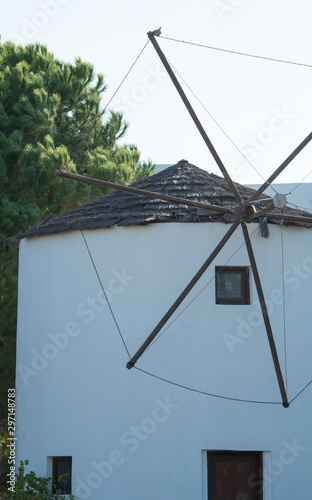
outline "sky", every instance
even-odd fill
[[[312,4],[310,0],[160,0],[154,2],[139,0],[128,1],[66,0],[14,0],[1,6],[0,29],[2,43],[8,40],[23,44],[38,42],[46,45],[55,57],[66,62],[74,62],[77,57],[93,64],[97,73],[104,74],[107,87],[102,104],[104,109],[148,40],[147,33],[161,27],[162,35],[157,40],[166,56],[183,80],[182,85],[217,152],[234,180],[243,184],[258,184],[268,177],[312,130],[311,110],[312,64],[312,32],[311,28]],[[123,112],[129,127],[122,142],[136,144],[144,161],[149,159],[158,164],[174,164],[183,159],[208,171],[220,174],[219,170],[175,89],[150,41],[107,108]],[[278,183],[312,182],[312,140],[278,179]],[[216,50],[223,49],[310,65],[311,67],[270,61]],[[204,48],[167,39],[163,37],[216,48]]]

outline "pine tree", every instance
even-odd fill
[[[54,171],[58,169],[125,184],[150,175],[154,168],[151,162],[140,163],[140,154],[135,145],[118,145],[128,128],[120,113],[101,111],[101,100],[106,88],[103,75],[96,75],[93,66],[78,59],[71,65],[58,60],[41,45],[16,46],[12,43],[0,44],[0,273],[0,422],[6,416],[7,387],[14,387],[14,374],[17,280],[17,251],[9,248],[6,242],[8,238],[35,226],[52,213],[58,215],[106,193],[98,187],[57,178]]]

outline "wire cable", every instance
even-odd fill
[[[259,404],[274,405],[282,405],[282,402],[268,401],[263,401],[243,399],[216,394],[203,391],[186,386],[169,380],[156,375],[152,373],[142,369],[136,366],[133,367],[133,368],[154,378],[167,383],[195,393],[198,393],[203,395],[212,397],[216,398],[239,402]]]
[[[312,211],[312,206],[309,208],[303,207],[293,203],[289,202],[287,202],[288,205],[292,205],[294,207],[305,211],[310,212]],[[290,194],[292,193],[287,193]]]
[[[292,194],[294,190],[295,190],[303,183],[305,179],[311,175],[312,171],[312,170],[306,175],[305,176],[305,177],[289,192],[284,195]]]
[[[293,65],[312,68],[312,64],[298,63],[300,62],[291,61],[275,58],[263,56],[256,55],[254,54],[237,51],[207,45],[186,41],[163,36],[158,37],[167,40],[185,44],[198,47],[219,51],[232,54],[243,56],[275,62]]]
[[[170,64],[174,70],[178,75],[185,85],[189,90],[198,102],[217,126],[236,149],[241,155],[261,178],[265,183],[267,181],[257,169],[244,154],[236,144],[212,115],[206,107],[193,91],[169,59],[168,60]],[[271,183],[270,185],[276,194],[277,192]]]
[[[312,379],[311,381],[307,383],[305,387],[300,391],[299,392],[289,403],[290,404],[298,398],[312,383]]]
[[[101,120],[105,112],[117,93],[123,84],[135,65],[145,49],[149,42],[149,38],[147,42],[146,42],[136,58],[125,75],[115,91],[107,103],[104,108],[100,113],[100,114],[95,120],[92,126],[89,130],[88,133],[92,132],[92,131]],[[67,167],[71,161],[70,157],[67,163],[64,168],[65,172]],[[66,144],[67,149],[68,147],[69,146],[73,146],[73,142]],[[78,144],[79,146],[79,141]]]
[[[111,97],[108,102],[104,108],[103,112],[103,114],[114,98],[130,73],[145,49],[148,44],[150,40],[148,39],[147,41],[138,55],[131,66],[122,80]]]
[[[100,285],[106,301],[108,305],[110,312],[116,327],[123,344],[126,351],[129,357],[131,360],[131,356],[123,336],[115,315],[113,311],[112,307],[105,291],[102,281],[100,277],[96,266],[83,230],[80,228],[81,233],[83,237],[84,242],[91,260],[93,267]]]
[[[286,324],[286,301],[285,280],[285,276],[284,253],[284,243],[283,224],[284,221],[282,219],[280,224],[281,244],[281,258],[282,280],[283,303],[283,320],[284,342],[284,352],[285,374],[285,379],[286,393],[288,389],[287,361],[287,347]],[[282,216],[283,214],[283,209],[282,211]]]
[[[120,328],[107,295],[98,271],[90,249],[86,238],[83,230],[81,226],[80,218],[78,216],[76,211],[74,211],[75,216],[85,245],[91,261],[93,267],[97,278],[104,296],[108,306],[110,312],[118,332],[125,349],[130,360],[131,356],[127,346]],[[69,195],[70,196],[69,190],[64,178],[65,185]]]

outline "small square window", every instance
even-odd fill
[[[72,490],[71,486],[72,462],[72,457],[53,457],[52,462],[52,493],[56,493],[57,490],[61,490],[62,494],[71,494],[71,490]]]
[[[246,305],[250,304],[249,270],[249,267],[215,267],[216,300],[216,304],[233,304],[237,305],[241,304]]]

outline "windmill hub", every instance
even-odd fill
[[[256,209],[254,205],[246,205],[244,210],[246,215],[250,216],[254,214],[256,211]]]
[[[243,204],[240,205],[236,207],[232,210],[233,214],[239,214],[244,215],[249,217],[256,213],[256,209],[254,205],[248,204],[247,205],[243,203]]]

